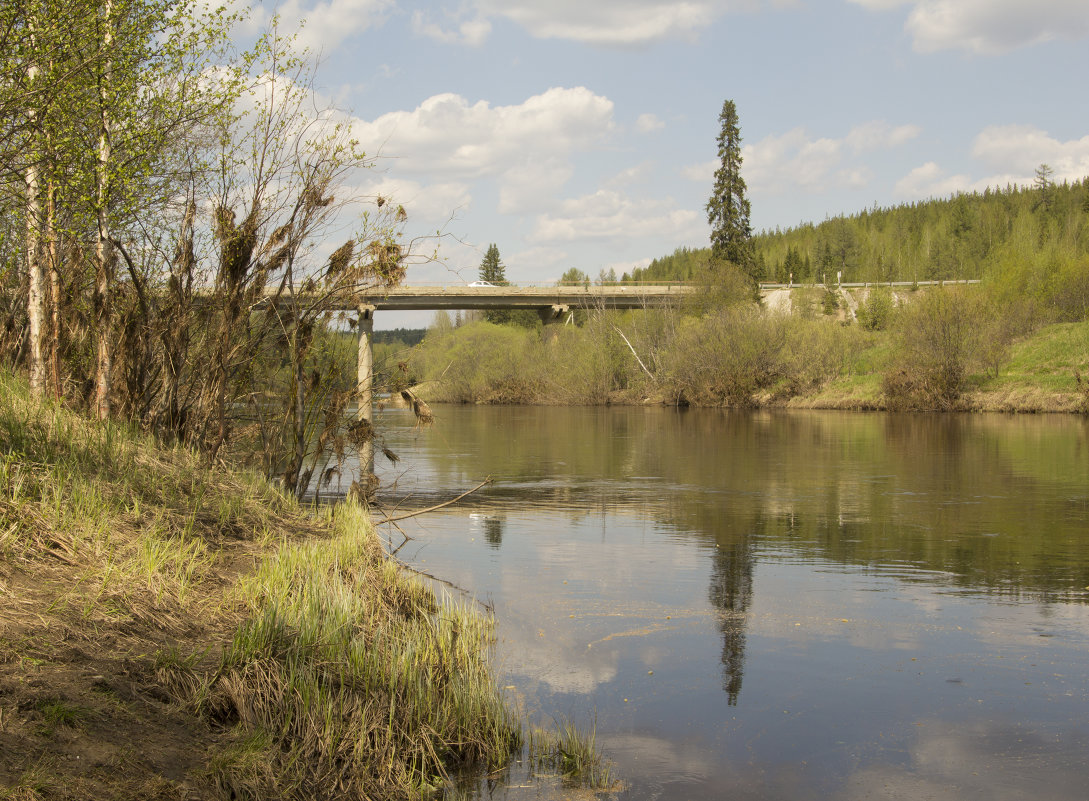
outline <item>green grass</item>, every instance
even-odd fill
[[[77,728],[92,715],[91,711],[85,707],[68,702],[62,699],[51,699],[40,701],[37,705],[37,711],[41,715],[43,724],[41,734],[47,737],[52,735],[56,729],[62,727]]]
[[[1047,326],[1013,347],[1010,360],[1000,372],[999,378],[994,381],[993,386],[1021,385],[1038,387],[1045,390],[1057,392],[1077,392],[1075,375],[1079,372],[1084,381],[1089,375],[1089,321],[1078,323],[1066,323]]]
[[[492,620],[466,604],[436,604],[432,591],[401,573],[383,554],[364,510],[352,504],[336,507],[333,539],[283,547],[239,586],[239,597],[251,614],[237,630],[215,673],[196,695],[198,708],[210,718],[236,726],[241,757],[222,760],[213,768],[217,784],[256,797],[308,798],[332,781],[359,797],[398,797],[430,793],[448,781],[451,771],[470,764],[487,770],[506,762],[522,745],[521,724],[507,706],[492,677],[487,656],[493,637]],[[262,768],[255,768],[252,747],[255,737],[265,743]]]
[[[126,426],[85,420],[56,405],[32,400],[23,381],[0,373],[0,567],[40,576],[33,601],[0,612],[0,622],[18,627],[25,641],[63,642],[67,630],[102,664],[115,659],[121,671],[138,670],[196,715],[194,725],[226,731],[226,741],[210,758],[202,780],[224,797],[303,799],[322,797],[415,798],[440,792],[455,772],[501,768],[524,747],[523,724],[493,679],[490,661],[495,622],[472,604],[437,600],[433,591],[386,559],[365,510],[353,504],[310,514],[252,472],[205,468],[197,457],[182,449],[165,449]],[[45,738],[65,727],[65,740],[80,736],[93,716],[95,730],[133,724],[118,698],[87,697],[94,709],[66,702],[60,689],[38,707]],[[64,785],[68,761],[46,771],[30,772],[8,798],[34,798],[41,774]],[[94,631],[124,638],[128,662],[112,651],[96,653]],[[137,786],[147,778],[133,768],[132,775],[107,777],[114,787]],[[30,657],[17,647],[13,666]],[[62,666],[62,649],[48,657]]]
[[[529,759],[538,769],[555,770],[564,778],[565,782],[597,790],[607,790],[614,787],[611,764],[602,755],[596,741],[596,722],[582,728],[568,720],[557,721],[555,731],[539,728],[532,729],[527,738],[527,750]]]

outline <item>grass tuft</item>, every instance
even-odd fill
[[[555,731],[534,727],[527,738],[527,752],[530,762],[539,769],[553,770],[559,773],[567,783],[598,790],[614,789],[615,781],[612,776],[612,764],[601,753],[596,741],[596,720],[583,730],[570,720],[563,719],[557,722]]]

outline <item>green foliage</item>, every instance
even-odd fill
[[[979,278],[994,284],[1007,301],[1019,299],[1039,322],[1084,319],[1089,312],[1089,182],[1084,181],[1028,187],[1011,186],[887,208],[875,208],[814,224],[806,223],[790,229],[759,232],[752,238],[754,253],[768,265],[768,279],[802,281],[834,282],[841,271],[843,282],[852,283]],[[632,281],[690,281],[698,271],[698,264],[710,260],[711,249],[691,250],[682,248],[667,256],[656,258],[648,267],[631,271]]]
[[[717,140],[719,165],[715,173],[713,190],[706,206],[711,233],[711,252],[714,260],[735,265],[752,278],[754,283],[761,279],[751,240],[750,206],[745,182],[741,175],[742,160],[740,127],[735,103],[731,100],[725,100],[719,118],[721,129]]]
[[[891,291],[885,288],[874,288],[868,292],[864,301],[860,305],[856,314],[859,324],[868,331],[883,331],[890,325],[895,309],[895,303]]]
[[[384,344],[399,344],[405,346],[413,346],[422,341],[427,332],[425,328],[415,329],[398,328],[389,330],[376,330],[373,334],[373,341],[375,345]]]
[[[707,249],[694,250],[681,246],[668,256],[656,258],[645,268],[635,268],[630,275],[630,281],[637,283],[650,283],[688,282],[707,271],[710,253]]]
[[[423,380],[441,380],[446,390],[446,399],[459,402],[517,403],[533,402],[540,397],[544,378],[538,368],[541,362],[538,357],[543,347],[538,333],[519,327],[497,325],[485,322],[475,322],[450,330],[432,330],[415,350],[411,362],[412,370]]]
[[[996,374],[1008,358],[1012,334],[1005,326],[996,305],[980,292],[957,287],[926,292],[902,309],[898,317],[894,340],[897,346],[895,361],[884,377],[884,390],[889,408],[948,410],[957,407],[971,373],[981,370],[992,370]]]
[[[585,731],[567,719],[557,723],[558,732],[535,728],[529,732],[527,748],[529,758],[538,770],[544,768],[557,771],[568,781],[575,781],[591,789],[606,790],[612,788],[611,765],[603,759],[596,743],[596,723],[592,723]]]
[[[428,384],[428,398],[460,402],[600,404],[651,397],[674,403],[748,406],[772,397],[793,397],[843,373],[849,354],[861,347],[858,331],[818,319],[768,315],[753,304],[733,303],[697,316],[679,316],[673,312],[591,312],[583,326],[560,326],[543,340],[534,332],[515,333],[511,329],[479,323],[429,337],[413,352],[411,371]]]
[[[492,767],[503,763],[522,746],[521,724],[508,708],[491,674],[487,653],[494,634],[492,620],[469,606],[449,603],[438,609],[431,591],[403,574],[393,562],[385,560],[365,510],[352,504],[337,508],[332,539],[283,548],[239,588],[250,616],[236,631],[219,667],[194,694],[193,702],[209,719],[237,725],[234,748],[213,766],[217,783],[241,797],[314,798],[336,786],[354,797],[420,797],[442,785],[457,768],[473,765]]]
[[[776,398],[789,398],[809,392],[843,373],[849,359],[863,344],[855,331],[823,320],[783,315],[769,315],[751,306],[740,305],[701,318],[684,320],[668,353],[665,387],[675,402],[702,405],[750,406]]]
[[[492,243],[488,248],[479,269],[479,279],[497,285],[506,285],[505,271],[505,267],[501,261],[499,252],[496,244]]]
[[[823,314],[829,316],[834,315],[839,311],[841,303],[837,292],[833,289],[825,288],[821,292],[821,309]]]
[[[508,284],[505,275],[505,267],[502,263],[497,245],[492,242],[488,248],[479,268],[479,279],[497,286],[503,286]],[[483,318],[487,321],[494,324],[506,324],[513,321],[515,314],[511,309],[490,309],[483,312]],[[524,315],[520,315],[519,320],[524,323]]]
[[[576,286],[581,285],[589,287],[590,283],[590,277],[584,272],[576,268],[571,268],[564,272],[558,282],[559,286]]]

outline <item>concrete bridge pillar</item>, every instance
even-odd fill
[[[553,305],[544,307],[538,309],[539,315],[546,326],[562,322],[565,316],[569,311],[569,305]]]
[[[544,337],[545,341],[550,341],[554,339],[559,335],[555,325],[563,322],[569,312],[569,306],[565,305],[550,305],[552,306],[542,307],[537,310],[545,328]]]
[[[357,401],[357,420],[364,420],[373,427],[373,317],[375,310],[374,305],[362,304],[358,307]],[[365,485],[368,477],[374,471],[374,451],[373,440],[368,440],[362,447],[359,455],[360,467],[360,482]]]

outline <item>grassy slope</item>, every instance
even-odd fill
[[[469,760],[498,761],[520,744],[521,728],[510,716],[486,670],[490,621],[468,608],[436,607],[433,596],[386,562],[366,516],[358,507],[342,507],[336,518],[312,519],[254,474],[207,471],[185,450],[163,451],[135,434],[30,401],[24,383],[0,373],[0,798],[183,799],[217,797],[409,797],[441,782],[448,768]]]
[[[1048,325],[1013,345],[1009,359],[1001,368],[998,376],[980,373],[969,377],[969,387],[964,399],[965,408],[977,411],[1024,412],[1087,412],[1089,407],[1089,322]],[[882,375],[893,355],[888,341],[883,338],[854,357],[845,374],[808,395],[791,399],[787,405],[802,408],[882,409],[884,405],[882,394]],[[1081,389],[1077,382],[1078,374],[1082,377]]]

